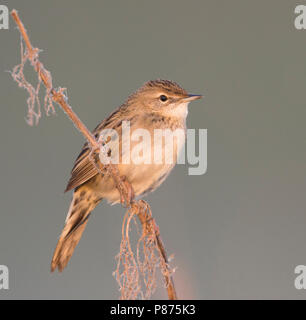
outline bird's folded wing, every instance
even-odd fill
[[[75,188],[79,186],[87,181],[99,173],[96,167],[90,154],[90,149],[87,142],[83,147],[81,152],[76,160],[75,164],[71,172],[71,177],[66,188],[65,192]],[[102,122],[94,129],[93,134],[97,139],[102,129],[107,128],[111,128],[116,130],[120,136],[121,130],[122,119],[131,121],[131,124],[138,117],[132,116],[123,116],[122,110],[125,108],[118,108],[107,118]],[[113,145],[109,142],[110,147]]]
[[[79,186],[93,177],[97,174],[98,174],[98,170],[94,164],[93,159],[90,154],[90,149],[87,144],[85,144],[75,163],[75,164],[71,172],[71,176],[65,191],[66,192]]]

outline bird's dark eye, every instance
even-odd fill
[[[168,101],[166,100],[168,99],[167,96],[163,95],[162,95],[161,94],[160,99],[162,102]]]

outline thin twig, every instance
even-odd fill
[[[99,159],[98,155],[100,151],[100,144],[75,113],[67,102],[67,97],[65,96],[63,88],[55,89],[52,85],[52,78],[50,72],[44,68],[43,64],[38,60],[38,49],[33,47],[25,28],[15,8],[11,13],[11,14],[18,27],[26,46],[29,59],[31,63],[45,87],[46,87],[47,93],[46,99],[51,99],[48,101],[53,101],[61,107],[88,142],[95,156],[94,159],[99,169],[107,170],[114,180],[115,184],[121,195],[127,208],[133,211],[138,217],[142,225],[144,232],[149,232],[153,233],[156,243],[160,253],[160,257],[164,270],[163,275],[167,286],[168,298],[172,300],[177,299],[177,297],[173,281],[169,267],[166,252],[159,233],[159,230],[154,220],[145,208],[150,208],[148,204],[144,201],[134,201],[131,195],[132,186],[120,176],[117,166],[110,164],[103,166]]]

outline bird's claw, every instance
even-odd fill
[[[135,196],[133,188],[131,184],[130,184],[125,176],[122,176],[121,179],[122,183],[125,187],[125,192],[121,192],[120,193],[120,201],[122,205],[124,205],[129,206],[132,202]],[[124,194],[125,193],[125,196]]]

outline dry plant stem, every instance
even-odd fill
[[[97,156],[100,150],[100,145],[92,134],[82,122],[69,105],[66,97],[63,93],[64,89],[60,88],[56,90],[52,86],[51,74],[45,69],[43,65],[38,59],[38,49],[33,48],[24,26],[15,8],[11,13],[11,14],[18,27],[24,41],[26,45],[31,63],[47,90],[50,96],[50,98],[60,106],[87,140],[91,147],[95,156],[94,158],[97,166],[100,170],[105,170],[105,166],[99,161]],[[159,230],[153,218],[146,213],[146,210],[142,210],[144,205],[149,206],[145,201],[134,201],[131,195],[132,186],[122,179],[116,166],[112,164],[108,164],[106,170],[113,178],[116,186],[123,198],[126,207],[133,210],[140,220],[143,230],[150,230],[147,232],[153,232],[155,237],[156,243],[160,253],[163,264],[167,270],[164,274],[165,281],[167,285],[168,298],[171,300],[177,299],[177,297],[173,281],[168,265],[167,255],[159,233]]]
[[[37,54],[37,50],[33,49],[31,43],[24,26],[20,19],[16,10],[12,10],[11,14],[17,25],[22,36],[24,40],[29,53],[30,59],[36,72],[38,72],[40,77],[42,80],[45,86],[52,96],[52,100],[60,105],[80,131],[81,131],[87,140],[91,145],[93,149],[99,149],[99,144],[91,133],[81,121],[68,104],[67,104],[65,95],[63,93],[61,89],[57,91],[52,87],[52,83],[50,82],[50,78],[42,63],[37,59],[33,60],[32,58]]]
[[[162,240],[160,236],[159,229],[153,218],[148,214],[146,210],[142,210],[145,205],[149,206],[145,201],[141,200],[140,201],[131,203],[132,209],[134,208],[136,213],[142,225],[143,229],[145,229],[149,232],[153,232],[155,237],[156,243],[163,260],[164,260],[164,266],[167,270],[164,274],[167,290],[169,300],[177,300],[177,296],[173,280],[168,267],[168,260],[165,248],[163,244]]]

